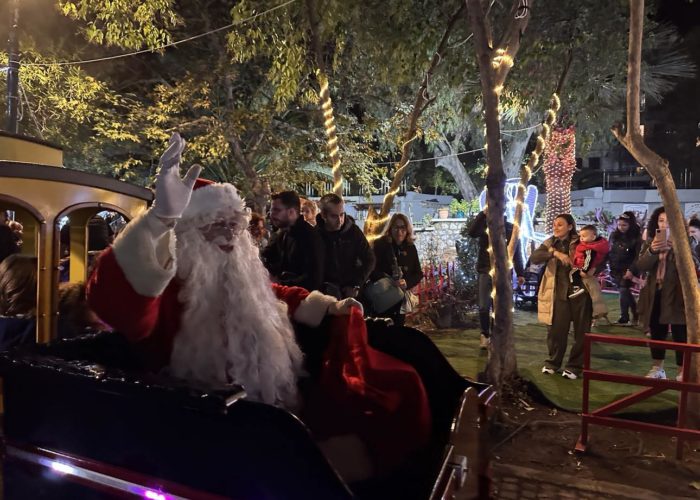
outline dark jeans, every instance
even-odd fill
[[[492,281],[490,275],[487,273],[479,273],[478,278],[478,295],[479,317],[481,334],[482,334],[486,337],[490,337],[491,323],[490,311],[492,304],[492,300],[491,296],[492,290]]]
[[[618,285],[621,314],[620,318],[622,322],[627,322],[630,318],[629,314],[631,309],[633,318],[638,317],[636,301],[631,291],[633,284],[631,280],[623,279],[621,275],[616,275],[614,278]]]
[[[660,324],[659,321],[660,310],[661,290],[657,290],[655,294],[653,307],[650,318],[650,325],[651,338],[654,340],[667,340],[669,324]],[[672,338],[674,342],[687,343],[687,330],[686,325],[676,324],[672,324],[671,327]],[[665,360],[665,349],[659,349],[651,348],[652,359],[657,360]],[[681,367],[683,363],[683,353],[680,351],[675,351],[676,357],[676,364]]]

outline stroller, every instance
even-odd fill
[[[538,302],[538,292],[540,283],[545,269],[545,265],[533,265],[528,259],[524,274],[525,281],[522,285],[514,284],[514,306],[519,309],[524,310],[537,310]]]

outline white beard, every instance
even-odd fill
[[[225,253],[214,244],[206,242],[198,229],[188,228],[177,232],[177,274],[183,284],[178,298],[184,306],[180,330],[175,337],[169,369],[174,376],[213,385],[232,383],[243,385],[249,398],[267,403],[292,408],[297,402],[297,379],[302,371],[302,354],[295,340],[292,327],[286,312],[272,292],[269,276],[247,231],[233,238],[233,252]]]

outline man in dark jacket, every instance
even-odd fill
[[[297,194],[291,191],[285,191],[273,195],[270,213],[271,223],[279,229],[273,235],[268,245],[262,252],[261,257],[274,282],[288,286],[300,286],[310,291],[321,290],[323,279],[323,243],[317,232],[300,215],[300,200]]]
[[[478,299],[481,336],[481,349],[487,348],[490,342],[490,331],[491,327],[490,312],[492,305],[491,295],[492,291],[492,281],[489,273],[491,268],[490,258],[488,253],[489,239],[487,232],[487,216],[485,211],[480,211],[467,229],[468,236],[478,239],[479,250],[477,259],[478,285]],[[519,241],[514,251],[513,265],[520,285],[524,282],[524,270]],[[508,223],[504,215],[504,220],[507,244],[510,242],[514,224]]]
[[[326,194],[320,200],[321,211],[317,218],[316,230],[324,243],[325,264],[324,271],[324,293],[335,296],[340,299],[350,297],[357,297],[360,288],[368,278],[375,265],[375,256],[367,241],[366,237],[351,217],[346,215],[343,200],[337,194]]]

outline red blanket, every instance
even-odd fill
[[[419,376],[413,367],[393,357],[376,350],[368,345],[366,325],[359,310],[354,310],[350,317],[335,317],[332,326],[332,337],[324,358],[321,385],[325,393],[335,401],[359,427],[361,434],[383,464],[399,462],[408,453],[426,444],[431,436],[431,416],[426,391]]]

